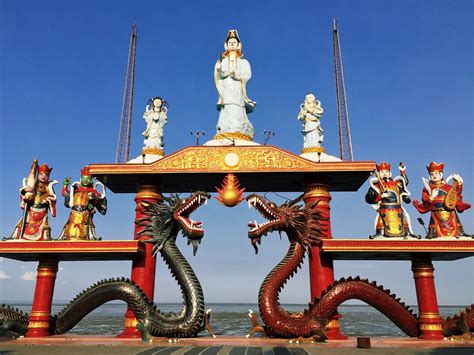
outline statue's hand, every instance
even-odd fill
[[[66,186],[70,184],[71,180],[71,178],[64,178],[63,181],[63,186]]]
[[[459,174],[453,174],[453,179],[457,182],[461,184],[463,183],[463,180]]]
[[[381,195],[382,200],[383,198],[387,198],[391,195],[387,192],[383,192]]]
[[[28,192],[24,194],[23,201],[29,203],[27,202],[32,202],[33,200],[33,194],[32,192]]]
[[[439,192],[439,188],[434,188],[431,193],[431,196],[430,197],[432,200],[438,196]]]

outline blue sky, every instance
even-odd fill
[[[194,143],[190,130],[204,130],[208,139],[214,134],[217,117],[215,106],[217,99],[212,73],[228,29],[238,28],[243,44],[243,52],[252,65],[253,78],[248,85],[248,96],[258,102],[256,110],[249,117],[256,129],[256,142],[262,142],[265,128],[276,132],[270,143],[298,154],[303,144],[297,115],[299,106],[308,90],[314,92],[326,111],[322,121],[325,132],[324,145],[329,154],[338,155],[337,123],[331,36],[332,19],[336,17],[339,22],[354,154],[356,160],[390,161],[395,168],[401,160],[407,165],[411,194],[419,199],[422,188],[421,177],[426,175],[425,166],[432,160],[446,163],[446,175],[457,172],[465,179],[464,200],[474,203],[473,136],[473,4],[469,1],[271,1],[176,1],[2,1],[0,7],[0,234],[8,235],[22,213],[18,205],[18,189],[34,157],[54,167],[52,177],[60,181],[65,177],[79,178],[80,169],[91,162],[114,162],[131,25],[136,20],[138,36],[131,156],[139,155],[143,140],[141,134],[145,126],[142,116],[148,97],[163,96],[169,103],[169,120],[165,130],[165,149],[168,154]],[[207,302],[256,302],[258,289],[265,276],[286,252],[288,243],[274,234],[266,237],[256,257],[247,238],[247,222],[258,215],[243,205],[229,210],[215,201],[195,214],[206,225],[206,234],[195,258],[182,239],[178,244],[190,261],[202,283]],[[335,263],[336,277],[361,275],[384,285],[410,304],[417,303],[409,262],[348,261]],[[332,224],[334,238],[365,238],[373,232],[374,210],[364,202],[367,183],[356,193],[333,193]],[[68,300],[97,280],[109,277],[130,275],[130,262],[62,262],[55,289],[55,300]],[[473,260],[434,263],[439,304],[471,304],[474,298]],[[107,240],[132,238],[134,209],[133,195],[115,195],[109,192],[109,210],[106,216],[96,215],[97,233]],[[0,300],[30,300],[33,295],[36,263],[24,263],[0,259]],[[307,268],[303,268],[282,293],[282,302],[308,303],[309,295]],[[157,269],[156,298],[158,302],[180,301],[178,289],[160,260]],[[58,235],[69,214],[59,197],[57,218],[50,218],[54,235]],[[474,234],[473,209],[460,215],[466,230]],[[407,207],[413,221],[420,216],[411,205]],[[416,233],[425,234],[420,226],[414,223]],[[283,200],[269,194],[277,203]]]

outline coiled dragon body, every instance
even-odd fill
[[[247,197],[248,204],[253,207],[268,221],[261,224],[250,222],[248,235],[257,253],[262,236],[275,230],[286,232],[290,243],[288,251],[285,256],[280,262],[267,276],[260,287],[258,302],[261,316],[266,326],[260,328],[253,317],[254,326],[249,334],[262,330],[270,336],[289,338],[308,337],[321,341],[326,338],[325,327],[327,323],[337,311],[337,307],[345,301],[352,299],[358,299],[372,306],[385,315],[401,329],[406,334],[413,337],[419,335],[418,319],[407,306],[387,290],[373,282],[358,277],[344,279],[334,282],[320,297],[309,304],[309,308],[301,313],[290,313],[283,309],[279,302],[279,294],[288,280],[295,274],[302,263],[306,254],[310,254],[313,246],[321,245],[321,238],[324,234],[324,217],[310,205],[304,208],[296,205],[297,200],[285,203],[279,207],[271,202],[267,202],[258,195],[254,194]],[[472,307],[454,318],[444,321],[444,334],[459,332],[459,324],[466,324],[468,329],[473,330],[472,320],[474,312]]]

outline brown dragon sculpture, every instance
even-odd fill
[[[273,231],[284,231],[287,235],[290,243],[288,251],[284,257],[266,277],[260,288],[258,299],[260,314],[265,325],[260,327],[251,311],[249,315],[252,320],[253,326],[248,336],[256,332],[263,332],[270,336],[288,338],[311,338],[317,341],[324,341],[326,337],[325,329],[327,323],[332,317],[341,303],[351,299],[358,299],[370,305],[385,315],[406,334],[412,337],[417,337],[420,333],[417,316],[398,298],[382,287],[365,279],[351,277],[334,282],[319,298],[314,300],[304,312],[296,313],[291,313],[283,309],[279,302],[279,295],[285,284],[297,271],[301,267],[306,253],[311,256],[312,247],[321,245],[321,241],[324,231],[321,223],[324,219],[318,211],[314,209],[315,202],[304,208],[296,204],[302,198],[287,202],[279,206],[272,202],[268,202],[258,194],[252,194],[246,198],[250,207],[254,207],[267,221],[263,223],[250,222],[248,235],[257,254],[262,237]],[[444,320],[445,336],[458,334],[473,329],[474,308],[470,308],[458,316]]]

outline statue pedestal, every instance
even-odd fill
[[[300,154],[300,156],[306,159],[316,162],[341,162],[342,160],[334,156],[330,155],[327,154],[323,152],[319,153],[315,152],[307,152],[309,153],[304,153]]]
[[[163,158],[163,155],[157,154],[146,154],[137,157],[128,161],[127,164],[148,164],[153,163]]]

